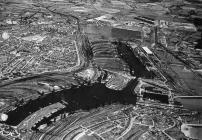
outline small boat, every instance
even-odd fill
[[[182,124],[181,129],[181,130],[184,134],[185,136],[190,138],[195,139],[201,140],[202,138],[202,132],[201,134],[202,130],[202,124]]]

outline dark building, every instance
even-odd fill
[[[124,40],[128,41],[129,40],[133,40],[142,39],[142,35],[141,31],[136,31],[124,29],[116,28],[112,28],[111,33],[113,38],[115,38],[119,40]]]

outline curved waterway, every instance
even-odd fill
[[[133,90],[136,85],[137,81],[131,81],[127,87],[121,91],[118,91],[106,88],[104,84],[97,83],[89,86],[85,86],[83,85],[78,88],[76,87],[72,87],[72,89],[65,90],[58,92],[52,93],[33,101],[31,101],[25,105],[21,106],[17,108],[13,111],[8,112],[8,119],[5,123],[14,126],[18,125],[19,123],[25,119],[25,118],[41,108],[42,108],[54,103],[59,102],[62,100],[68,103],[67,107],[58,113],[73,113],[78,110],[90,110],[101,106],[108,105],[116,103],[121,104],[136,104],[136,95],[133,94]],[[56,113],[52,115],[59,115]],[[44,119],[44,121],[49,121],[46,119]]]
[[[26,104],[18,107],[14,110],[7,113],[9,117],[5,124],[8,124],[14,126],[18,125],[21,122],[28,116],[40,109],[48,106],[55,103],[63,101],[68,103],[65,109],[62,110],[55,113],[47,119],[46,118],[37,124],[49,122],[51,118],[63,113],[73,113],[78,110],[90,110],[98,107],[112,104],[116,103],[121,104],[131,104],[136,105],[136,95],[132,94],[134,89],[137,84],[137,80],[133,80],[129,82],[126,88],[120,91],[109,89],[104,85],[106,84],[97,83],[90,85],[84,85],[74,86],[70,89],[66,89],[62,91],[58,92],[51,93],[47,95],[41,96],[38,100],[30,101]],[[120,56],[129,66],[131,71],[131,75],[138,77],[148,77],[148,72],[145,67],[134,54],[132,48],[125,44],[120,42],[116,42],[118,52]]]

